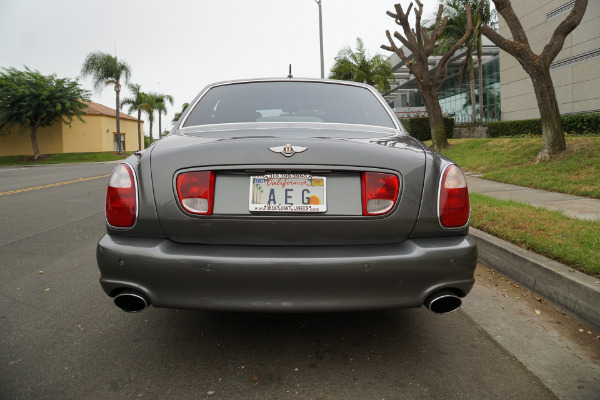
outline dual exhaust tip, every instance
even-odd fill
[[[442,290],[432,294],[425,300],[424,304],[432,313],[439,314],[447,314],[456,311],[462,304],[462,300],[453,292],[449,290]],[[114,297],[114,304],[120,309],[126,312],[134,313],[144,311],[150,304],[150,302],[146,295],[138,291],[132,290],[124,290]]]

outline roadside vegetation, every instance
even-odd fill
[[[589,221],[570,218],[557,211],[552,211],[515,202],[497,199],[474,193],[470,193],[472,210],[470,225],[497,237],[539,254],[546,256],[580,271],[596,277],[600,276],[600,221]]]
[[[49,164],[75,163],[96,162],[104,162],[121,160],[129,156],[131,153],[123,153],[122,155],[112,152],[101,152],[99,153],[67,153],[59,154],[43,155],[38,159],[34,161],[33,156],[6,156],[0,157],[0,166],[28,165]]]

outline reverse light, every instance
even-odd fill
[[[470,204],[467,183],[466,179],[461,169],[456,165],[453,164],[446,167],[442,175],[439,192],[439,207],[438,205],[439,218],[441,225],[446,228],[459,228],[464,226],[468,223],[470,212]]]
[[[366,172],[361,173],[362,195],[362,201],[363,215],[380,215],[389,212],[394,206],[397,200],[400,187],[400,179],[395,175],[386,173]]]
[[[182,173],[177,177],[176,184],[177,194],[181,205],[187,212],[200,215],[208,215],[212,214],[213,207],[215,175],[213,171],[198,171]]]
[[[135,224],[137,216],[137,197],[135,180],[133,171],[128,164],[119,164],[114,170],[110,178],[107,191],[105,210],[106,219],[109,225],[118,228],[130,228]]]

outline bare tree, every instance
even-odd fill
[[[549,67],[562,48],[566,38],[581,22],[589,0],[576,0],[573,8],[565,20],[563,20],[555,30],[550,40],[539,55],[535,54],[531,49],[528,39],[520,22],[513,9],[509,0],[493,0],[497,11],[504,19],[511,32],[513,40],[506,39],[487,25],[481,26],[481,32],[486,36],[497,46],[517,59],[532,80],[541,119],[543,136],[543,147],[537,157],[537,161],[549,159],[551,155],[564,151],[566,147],[559,109]]]
[[[448,18],[441,19],[443,6],[439,5],[436,19],[433,28],[426,28],[421,25],[423,6],[419,0],[414,0],[419,7],[415,11],[415,29],[411,30],[408,19],[413,5],[412,1],[404,14],[401,4],[395,4],[395,13],[388,11],[387,15],[394,18],[395,22],[403,28],[404,36],[396,31],[393,36],[412,52],[412,59],[410,59],[401,48],[397,47],[389,31],[385,31],[390,45],[381,45],[383,49],[395,52],[406,66],[411,74],[415,76],[418,87],[428,113],[432,139],[432,148],[439,151],[449,146],[445,132],[442,112],[438,98],[438,92],[442,87],[447,75],[447,67],[451,57],[464,43],[471,35],[473,30],[470,5],[466,5],[467,17],[467,28],[464,36],[449,49],[441,58],[430,76],[428,58],[433,52],[437,41],[446,27]]]

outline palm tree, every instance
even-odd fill
[[[443,54],[457,42],[465,33],[467,22],[466,5],[469,4],[472,10],[472,22],[474,29],[473,35],[466,41],[464,45],[469,76],[473,125],[476,126],[477,120],[475,93],[473,51],[477,50],[478,61],[479,83],[479,100],[480,122],[483,122],[483,84],[482,61],[482,36],[480,30],[481,24],[495,24],[495,15],[490,8],[489,0],[446,0],[443,16],[448,16],[448,22],[446,28],[437,44],[436,54]]]
[[[128,82],[131,74],[131,67],[123,60],[118,60],[116,56],[113,56],[107,53],[97,51],[89,54],[86,58],[82,66],[81,73],[83,77],[92,76],[94,88],[99,94],[106,85],[114,85],[114,89],[116,93],[116,118],[117,140],[117,148],[120,153],[124,152],[121,145],[120,120],[120,103],[121,77],[126,84]]]
[[[166,103],[169,102],[172,106],[174,102],[174,98],[170,95],[163,94],[161,93],[157,93],[159,94],[155,94],[156,106],[156,110],[158,111],[159,119],[159,137],[163,136],[162,135],[161,115],[164,112],[166,116],[167,110]]]
[[[489,26],[495,29],[497,25],[497,16],[496,9],[492,10],[490,6],[489,0],[478,0],[476,10],[477,16],[479,19],[474,34],[476,36],[478,64],[479,88],[479,102],[480,120],[483,125],[483,98],[484,92],[482,60],[483,49],[482,48],[482,35],[480,27],[483,25]]]
[[[150,143],[154,142],[153,141],[153,132],[154,112],[156,109],[156,93],[149,93],[145,95],[145,102],[143,106],[142,105],[142,110],[147,114],[149,123],[149,131]]]
[[[345,80],[365,83],[375,87],[382,93],[390,90],[390,85],[389,81],[394,79],[391,65],[384,56],[377,54],[373,57],[369,58],[361,38],[356,38],[356,53],[349,47],[342,49],[335,58],[335,63],[328,77],[331,79]]]
[[[121,103],[121,107],[128,105],[129,107],[127,112],[130,114],[137,110],[138,126],[138,146],[140,151],[142,146],[141,121],[141,114],[142,110],[146,107],[146,94],[141,91],[141,85],[137,84],[128,84],[128,89],[132,92],[132,97],[124,98]]]
[[[436,54],[444,54],[465,34],[467,23],[466,7],[466,3],[470,4],[470,0],[446,0],[443,12],[443,17],[448,17],[448,22],[445,29],[437,43]],[[472,53],[476,45],[476,38],[472,34],[467,41],[462,46],[465,50],[466,63],[468,67],[470,88],[473,126],[475,126],[477,118],[476,115],[475,89],[474,78],[474,66]],[[472,14],[474,30],[479,28],[475,23],[477,13],[474,11]],[[472,10],[476,10],[473,6]]]
[[[172,123],[175,124],[181,118],[182,114],[186,111],[187,107],[189,107],[189,103],[184,103],[182,106],[181,111],[175,114],[172,120]]]

